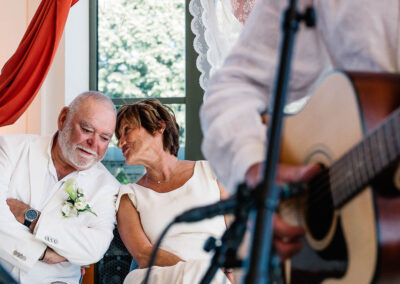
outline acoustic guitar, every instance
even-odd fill
[[[400,103],[400,76],[392,74],[376,74],[332,72],[318,86],[300,111],[285,118],[281,150],[281,162],[289,164],[302,164],[319,163],[324,166],[324,170],[307,184],[307,192],[302,196],[282,202],[279,209],[280,216],[290,223],[304,226],[307,232],[304,242],[304,248],[301,253],[285,264],[285,277],[287,283],[400,283],[400,171],[398,166],[400,154],[400,110],[396,110]]]

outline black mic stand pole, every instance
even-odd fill
[[[273,100],[273,110],[271,123],[268,128],[268,142],[264,170],[264,179],[256,188],[255,198],[257,211],[255,227],[252,244],[248,274],[246,276],[245,283],[268,283],[270,280],[269,273],[271,266],[273,254],[271,253],[273,233],[273,217],[279,200],[279,191],[275,183],[279,153],[280,140],[283,116],[283,111],[286,100],[289,79],[289,75],[293,50],[295,34],[298,29],[298,22],[305,19],[307,25],[314,25],[315,16],[312,8],[308,8],[304,14],[298,14],[296,6],[298,0],[290,0],[289,6],[285,12],[282,25],[283,35],[278,73]]]
[[[237,250],[241,243],[246,231],[246,226],[250,209],[254,206],[253,197],[245,184],[241,184],[238,188],[236,197],[237,203],[235,210],[235,219],[228,229],[226,230],[221,238],[220,242],[217,243],[215,238],[210,237],[203,248],[207,251],[215,250],[215,252],[208,269],[199,284],[209,284],[220,267],[231,268],[242,267],[242,261],[237,258]]]

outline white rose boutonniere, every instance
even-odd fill
[[[77,216],[81,213],[87,211],[97,216],[97,214],[91,210],[90,206],[87,202],[84,196],[84,193],[82,189],[78,187],[75,179],[68,179],[63,186],[63,190],[69,195],[68,199],[64,201],[62,209],[62,216],[67,217]]]

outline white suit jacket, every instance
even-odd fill
[[[54,167],[51,157],[51,151],[52,137],[42,137],[34,135],[2,135],[0,139],[0,262],[20,283],[50,283],[54,281],[61,281],[69,283],[78,283],[80,276],[80,266],[94,263],[101,259],[106,251],[113,237],[113,231],[115,220],[115,196],[119,187],[119,183],[105,168],[100,162],[87,170],[73,172],[57,183],[54,188],[50,189],[44,187],[44,178],[50,169]],[[61,215],[62,203],[69,197],[62,188],[62,184],[69,178],[75,178],[80,188],[84,190],[85,196],[96,216],[88,212],[82,212],[79,216],[66,218]],[[6,198],[15,198],[42,212],[33,234],[23,225],[17,221],[6,203]],[[70,261],[51,265],[38,260],[47,246]]]

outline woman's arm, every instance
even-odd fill
[[[140,268],[147,268],[153,248],[153,246],[146,235],[141,224],[140,217],[136,209],[133,205],[128,196],[126,194],[122,196],[117,215],[118,228],[120,236],[129,252],[134,257]],[[171,266],[183,260],[177,256],[165,250],[159,249],[157,253],[157,256],[154,264],[158,266]]]

